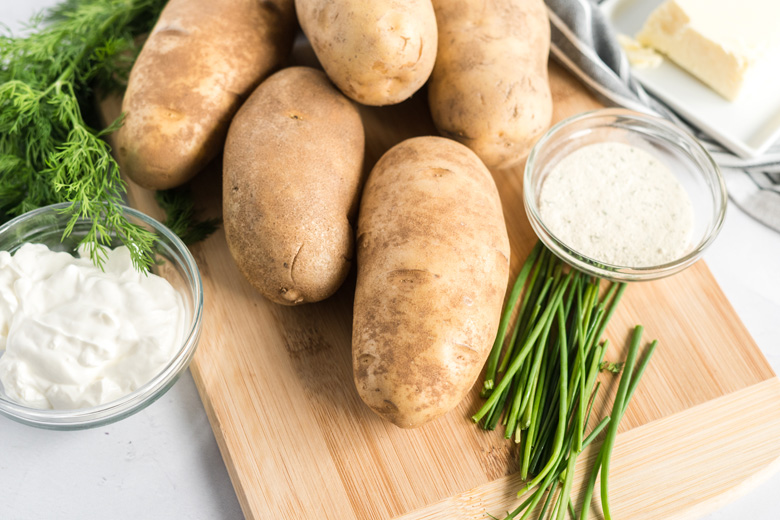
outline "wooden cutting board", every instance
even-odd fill
[[[382,420],[362,403],[353,384],[350,349],[354,272],[336,295],[324,302],[292,308],[272,304],[255,292],[234,266],[221,230],[192,249],[204,278],[205,307],[202,339],[191,369],[246,518],[409,519],[486,519],[486,512],[497,516],[519,504],[515,494],[521,486],[515,460],[516,448],[498,432],[483,432],[468,419],[480,404],[476,389],[451,413],[417,430],[404,431]],[[631,285],[606,333],[613,345],[607,359],[620,360],[632,327],[641,322],[647,339],[658,338],[660,346],[620,426],[611,472],[611,502],[616,519],[696,518],[740,494],[780,466],[780,383],[718,286],[702,260],[681,274],[656,282]],[[434,133],[423,92],[397,107],[362,108],[367,138],[367,169],[389,148],[407,137]],[[493,171],[502,199],[510,237],[513,276],[537,239],[526,220],[522,202],[522,166],[508,171]],[[571,76],[552,63],[550,69],[556,120],[600,106]],[[221,165],[213,163],[191,183],[199,205],[212,216],[221,215]],[[159,217],[159,212],[149,192],[130,185],[130,201],[135,207]],[[616,389],[616,377],[601,375],[606,390],[595,408],[594,418],[607,414]],[[578,479],[588,470],[593,453],[585,453],[578,464]],[[117,99],[102,106],[108,119],[120,112]],[[598,492],[591,508],[599,519]],[[578,498],[579,480],[572,496]]]

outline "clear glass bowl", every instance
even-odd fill
[[[640,281],[656,279],[677,273],[694,263],[717,236],[723,224],[727,203],[726,188],[717,164],[695,138],[664,119],[621,109],[601,109],[580,114],[562,121],[554,126],[539,140],[530,153],[524,170],[524,206],[533,229],[545,245],[562,260],[586,273],[616,281]],[[624,143],[643,150],[659,158],[675,175],[687,193],[693,206],[694,226],[688,247],[682,256],[664,264],[651,266],[610,265],[585,255],[560,240],[545,224],[540,214],[539,205],[541,187],[552,170],[562,159],[579,148],[594,143],[606,141]]]
[[[26,407],[9,399],[0,384],[0,414],[22,423],[43,428],[57,430],[72,430],[96,427],[123,419],[141,410],[163,395],[187,368],[195,352],[201,332],[203,296],[201,279],[197,265],[187,247],[177,236],[161,223],[133,209],[124,207],[123,211],[128,220],[154,232],[159,239],[155,247],[155,265],[151,271],[166,279],[180,294],[185,304],[189,326],[183,343],[171,361],[150,381],[134,392],[112,402],[91,408],[68,410],[45,410]],[[89,220],[79,220],[70,235],[62,241],[62,235],[70,216],[61,211],[69,206],[66,202],[37,209],[20,216],[0,226],[0,251],[14,252],[26,242],[46,244],[50,249],[75,253],[79,242],[86,234],[90,226]],[[120,245],[118,240],[112,247]]]

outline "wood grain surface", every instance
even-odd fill
[[[453,412],[417,430],[402,430],[380,419],[360,401],[353,382],[350,350],[354,271],[335,296],[321,303],[292,308],[271,304],[254,291],[233,264],[221,230],[192,248],[203,277],[205,305],[203,335],[191,369],[246,518],[406,519],[485,518],[487,512],[498,516],[519,503],[515,495],[520,486],[513,444],[497,432],[482,432],[468,418],[480,404],[476,389]],[[780,384],[702,260],[680,274],[657,282],[631,284],[606,333],[613,346],[606,358],[621,359],[632,327],[639,322],[645,326],[645,339],[659,339],[659,347],[620,426],[613,462],[611,502],[619,519],[697,518],[776,469],[780,452]],[[424,92],[395,107],[360,108],[366,128],[367,169],[392,145],[410,136],[434,134]],[[512,277],[536,240],[522,205],[522,168],[493,172],[502,198],[512,250]],[[555,106],[554,121],[600,106],[572,77],[553,64],[549,65]],[[209,215],[221,215],[221,170],[219,162],[209,165],[191,184],[199,206]],[[130,204],[155,216],[161,216],[149,192],[131,185]],[[606,413],[616,390],[616,377],[602,375],[604,391],[595,407],[594,419]],[[108,100],[102,107],[107,119],[119,113],[118,100]],[[581,457],[577,473],[586,471],[588,457]]]

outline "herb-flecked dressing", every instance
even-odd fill
[[[540,211],[543,222],[556,237],[578,253],[609,265],[632,267],[649,267],[673,261],[686,253],[693,227],[693,208],[689,197],[673,173],[657,158],[644,150],[616,142],[605,142],[587,145],[566,156],[552,170],[543,183],[540,195]]]

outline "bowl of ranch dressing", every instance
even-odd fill
[[[71,215],[62,211],[69,206],[68,202],[36,209],[0,226],[0,413],[19,422],[48,429],[67,430],[94,427],[120,420],[146,407],[165,393],[188,367],[197,346],[201,329],[203,294],[199,270],[189,250],[177,236],[159,222],[131,208],[122,208],[129,221],[152,231],[156,236],[154,266],[148,271],[138,271],[131,263],[130,251],[117,240],[109,244],[102,268],[94,265],[86,251],[81,251],[78,244],[91,228],[91,221],[78,219],[69,236],[62,238]]]
[[[531,225],[544,244],[567,263],[587,273],[617,281],[635,281],[656,279],[676,273],[695,262],[716,237],[723,224],[727,203],[726,188],[717,164],[693,136],[664,119],[621,109],[602,109],[573,116],[552,127],[536,144],[529,155],[524,172],[524,205]]]

